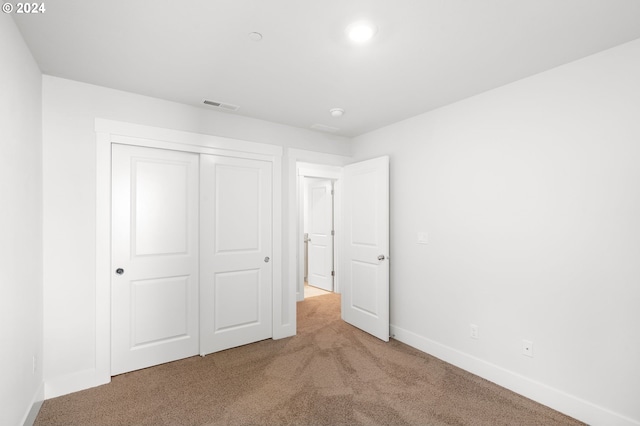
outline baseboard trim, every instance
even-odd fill
[[[102,385],[110,382],[110,377],[100,373],[95,369],[89,369],[48,380],[45,382],[44,391],[44,395],[45,399],[49,399],[75,392]]]
[[[24,426],[32,426],[35,421],[44,401],[44,382],[41,382],[33,397],[31,402],[29,411],[25,415],[22,424]]]
[[[591,425],[640,426],[640,421],[632,419],[567,393],[521,375],[437,342],[396,326],[390,325],[391,336],[397,340],[474,374],[558,411]]]

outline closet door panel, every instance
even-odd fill
[[[201,253],[200,259],[201,277],[201,354],[206,354],[254,342],[272,337],[272,264],[270,260],[272,245],[272,167],[270,162],[247,159],[201,155],[201,193],[200,197]]]

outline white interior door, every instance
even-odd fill
[[[272,243],[272,166],[270,162],[255,160],[201,155],[201,285],[200,300],[201,350],[202,355],[265,339],[272,337]]]
[[[345,250],[344,255],[342,305],[342,316],[345,321],[385,341],[389,341],[389,161],[387,156],[345,166],[344,171],[344,189],[343,218]]]
[[[195,355],[198,353],[198,204],[198,154],[114,144],[112,148],[112,337],[111,375],[115,375]]]
[[[308,228],[309,232],[308,251],[308,284],[329,291],[333,291],[333,257],[333,182],[329,180],[322,180],[312,179],[308,189]]]

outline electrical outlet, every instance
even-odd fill
[[[533,357],[533,342],[527,340],[523,340],[522,343],[522,354],[529,357]]]
[[[478,326],[474,324],[470,324],[470,337],[474,339],[479,339],[479,328]]]

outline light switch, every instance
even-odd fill
[[[428,244],[428,233],[426,232],[418,232],[417,235],[417,244]]]

